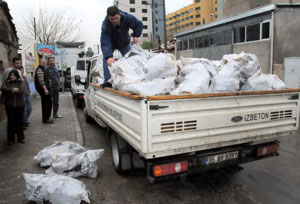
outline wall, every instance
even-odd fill
[[[274,25],[275,23],[274,30],[274,70],[276,66],[283,67],[284,59],[286,57],[300,57],[300,40],[299,38],[300,28],[299,24],[300,20],[300,8],[281,8],[275,12],[274,17]]]
[[[242,12],[269,4],[274,3],[299,3],[299,0],[223,0],[223,16],[224,18],[235,15]]]
[[[270,73],[270,69],[271,45],[271,40],[264,40],[266,41],[261,41],[248,43],[234,44],[233,47],[233,53],[235,53],[237,54],[243,51],[246,53],[253,53],[257,56],[261,66],[263,73]]]

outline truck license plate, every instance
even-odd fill
[[[206,165],[211,164],[217,163],[229,160],[237,159],[238,157],[238,151],[234,151],[236,152],[232,152],[221,154],[205,157],[205,163]]]

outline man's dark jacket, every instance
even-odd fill
[[[37,72],[40,68],[43,71],[44,75],[44,79],[45,85],[48,90],[50,90],[50,81],[48,73],[46,72],[46,68],[39,65],[36,69],[35,72],[35,87],[38,92],[44,92],[44,91],[38,79]]]
[[[106,17],[102,24],[101,37],[100,41],[101,45],[102,52],[105,59],[107,59],[113,56],[113,51],[116,49],[120,49],[128,45],[129,45],[130,41],[129,28],[133,30],[133,37],[140,37],[142,33],[143,27],[143,23],[135,17],[125,12],[121,11],[120,12],[121,16],[120,25],[115,26],[109,21],[108,17]]]

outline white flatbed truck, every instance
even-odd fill
[[[279,137],[287,135],[298,129],[299,117],[299,89],[291,89],[268,91],[219,93],[192,95],[160,96],[145,97],[122,92],[108,88],[102,88],[98,85],[90,83],[85,93],[87,121],[93,119],[102,127],[108,127],[108,134],[111,138],[113,164],[117,172],[121,173],[136,168],[147,168],[147,177],[151,183],[157,180],[178,176],[185,176],[189,174],[227,166],[231,166],[279,155]]]

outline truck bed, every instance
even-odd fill
[[[290,89],[269,91],[220,93],[189,95],[163,96],[157,96],[145,97],[122,92],[108,88],[102,89],[98,85],[90,84],[94,89],[94,108],[96,117],[100,118],[113,129],[143,156],[148,159],[198,151],[238,144],[248,143],[265,140],[270,140],[280,136],[287,135],[291,132],[298,129],[299,111],[299,89]]]

